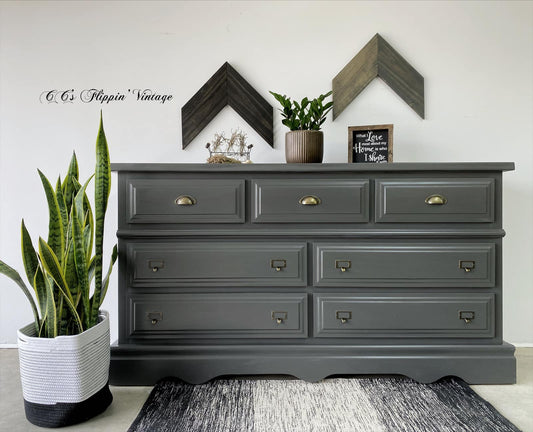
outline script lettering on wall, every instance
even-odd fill
[[[376,34],[342,70],[335,77],[332,82],[333,97],[333,119],[335,120],[342,112],[363,90],[374,78],[379,77],[407,103],[421,118],[425,118],[424,105],[424,78],[380,35]]]
[[[227,104],[236,111],[269,145],[273,146],[273,107],[236,71],[227,61],[198,91],[182,108],[181,112],[182,120],[182,147],[185,148],[213,119]]]

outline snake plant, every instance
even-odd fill
[[[33,311],[36,335],[51,338],[61,335],[79,334],[98,323],[98,312],[106,294],[112,269],[117,257],[117,248],[115,244],[107,273],[103,276],[103,244],[105,216],[110,189],[111,174],[108,147],[101,117],[96,143],[96,164],[95,173],[82,185],[79,181],[78,161],[74,152],[66,175],[62,181],[60,176],[54,188],[45,175],[38,171],[47,200],[49,213],[49,224],[47,241],[40,237],[36,251],[23,219],[21,226],[21,248],[24,267],[28,281],[34,292],[35,299],[17,271],[0,260],[0,272],[13,280],[22,290],[28,299]],[[87,186],[94,176],[95,183],[94,217],[90,202],[86,193]]]

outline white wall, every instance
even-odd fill
[[[425,77],[426,120],[421,120],[393,91],[377,79],[335,120],[324,125],[326,139],[325,162],[347,161],[347,126],[394,123],[394,161],[515,161],[517,170],[504,175],[504,223],[507,233],[504,242],[504,336],[510,342],[533,343],[533,203],[533,3],[524,1],[426,2],[217,2],[0,2],[0,257],[23,273],[20,251],[20,221],[23,216],[34,238],[47,233],[48,214],[36,167],[54,178],[65,171],[72,150],[76,151],[81,162],[81,177],[85,179],[94,166],[94,146],[100,108],[104,111],[105,125],[113,162],[203,162],[206,157],[205,143],[218,131],[242,126],[254,144],[254,162],[283,162],[284,128],[275,116],[275,150],[270,149],[230,108],[225,109],[186,150],[181,150],[181,107],[225,61],[229,61],[258,91],[274,105],[269,89],[296,97],[315,96],[330,89],[333,76],[378,32]],[[140,87],[174,95],[172,101],[162,104],[126,100],[102,106],[96,103],[40,104],[39,97],[44,90],[101,88],[110,93]],[[20,290],[7,279],[0,277],[0,343],[16,343],[16,330],[31,319],[31,312]],[[116,228],[116,191],[112,192],[105,239],[110,250]],[[116,327],[117,301],[115,280],[105,304]]]

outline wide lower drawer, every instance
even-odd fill
[[[303,338],[307,336],[307,294],[275,294],[227,293],[225,294],[173,294],[139,295],[130,297],[130,313],[129,332],[131,337],[162,338],[174,337],[205,338],[215,337],[220,338]]]
[[[129,179],[127,186],[126,205],[127,223],[136,224],[216,223],[240,223],[244,222],[245,207],[244,188],[244,180],[170,179],[161,179],[144,178],[140,179]]]
[[[487,338],[494,337],[495,332],[494,307],[494,294],[463,294],[422,296],[409,294],[395,295],[378,295],[314,294],[314,337],[418,337],[461,338],[470,337]]]
[[[132,266],[128,272],[131,276],[130,284],[134,287],[153,284],[160,286],[306,286],[306,243],[264,242],[233,242],[225,241],[191,242],[184,241],[173,243],[128,243],[128,266]]]
[[[446,244],[410,243],[372,243],[364,244],[314,243],[314,286],[351,286],[355,287],[376,286],[390,286],[407,287],[418,286],[441,287],[491,287],[495,285],[495,243],[450,243]]]
[[[273,179],[269,180],[252,180],[253,202],[252,223],[345,223],[368,222],[369,218],[368,213],[368,180],[330,179]]]
[[[377,179],[375,183],[376,197],[376,222],[444,222],[448,223],[469,222],[494,222],[495,190],[495,181],[491,178],[469,179],[449,179],[429,178],[427,179],[397,179],[383,180]]]

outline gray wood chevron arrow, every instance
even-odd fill
[[[422,118],[424,118],[424,79],[381,35],[376,34],[338,74],[332,81],[333,119],[337,118],[342,112],[362,91],[374,78],[379,77],[386,83]]]
[[[182,108],[181,112],[182,120],[182,147],[185,148],[213,119],[226,105],[232,107],[268,144],[273,146],[273,107],[236,71],[227,61],[198,91]]]

